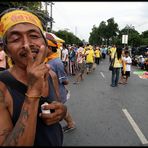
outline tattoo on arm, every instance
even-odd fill
[[[0,133],[0,137],[3,136],[7,137],[8,135],[11,131],[11,129],[5,129],[1,132]]]
[[[18,145],[18,143],[19,137],[23,135],[25,129],[25,125],[22,123],[20,123],[17,129],[14,130],[12,135],[8,138],[4,145],[11,145],[9,146],[13,145],[12,146]]]
[[[22,108],[21,113],[19,118],[19,122],[17,122],[15,127],[12,129],[5,129],[1,132],[0,133],[0,139],[3,136],[5,136],[5,140],[3,144],[3,145],[8,146],[15,146],[20,145],[20,142],[19,142],[26,132],[26,129],[28,125],[27,123],[30,117],[30,106],[31,108],[30,104],[32,100],[31,101],[27,99],[26,98],[24,103],[27,105],[23,105]],[[0,92],[0,104],[3,100],[3,96],[2,98],[3,95],[1,91]]]
[[[8,138],[5,143],[4,145],[17,146],[18,144],[18,142],[21,137],[21,135],[22,137],[25,131],[26,125],[25,124],[27,121],[29,117],[28,108],[27,107],[23,107],[21,112],[20,117],[22,119],[20,123],[19,122],[17,128],[13,130],[11,136],[9,137]]]

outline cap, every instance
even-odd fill
[[[49,46],[54,47],[58,47],[58,45],[55,39],[50,33],[46,32],[44,33],[46,40],[47,38],[47,42]]]

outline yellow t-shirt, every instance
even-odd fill
[[[57,52],[59,56],[60,59],[61,57],[61,49],[59,48],[58,47]]]
[[[110,52],[110,55],[113,60],[114,56],[115,52],[116,52],[116,48],[112,47],[110,50],[111,54]]]
[[[116,53],[115,58],[115,59],[113,67],[115,68],[119,68],[123,67],[123,70],[125,74],[126,69],[126,65],[124,60],[121,58],[118,60],[117,55]]]
[[[100,50],[95,50],[95,54],[97,58],[99,58],[101,53]]]
[[[86,52],[87,55],[86,58],[86,63],[93,63],[94,61],[94,50],[92,49],[88,50]]]

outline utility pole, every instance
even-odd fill
[[[39,8],[41,11],[42,7],[42,2],[39,2]]]
[[[48,12],[47,8],[49,3],[47,2],[45,2],[45,11],[47,15],[49,15]],[[48,31],[48,22],[46,26],[46,31]]]
[[[52,32],[53,21],[54,23],[52,16],[52,5],[54,5],[54,3],[52,2],[50,2],[50,19],[51,17],[50,25],[50,29]]]
[[[54,23],[52,16],[52,5],[54,5],[54,3],[52,2],[45,2],[45,11],[48,16],[49,16],[48,9],[48,5],[50,5],[50,33],[52,31],[53,21]],[[47,22],[46,31],[48,31],[48,24]]]

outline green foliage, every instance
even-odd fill
[[[31,10],[39,10],[40,6],[40,3],[42,2],[26,2],[20,1],[22,2],[9,2],[9,7],[19,7],[23,6],[27,7]]]
[[[78,44],[82,42],[81,40],[72,33],[65,30],[60,30],[56,32],[52,32],[56,34],[54,35],[56,35],[62,39],[65,40],[66,45],[67,44]]]
[[[102,45],[100,44],[105,44],[109,45],[114,44],[119,45],[123,45],[122,42],[122,35],[128,35],[128,46],[135,47],[142,45],[148,45],[148,30],[143,32],[141,35],[140,35],[138,31],[136,31],[134,27],[128,25],[126,26],[121,30],[118,29],[118,25],[119,24],[115,23],[114,18],[111,18],[106,21],[108,22],[102,21],[99,25],[99,27],[93,26],[91,33],[90,31],[89,43],[94,45],[95,44]]]
[[[141,33],[143,34],[141,34],[143,38],[148,38],[148,30],[145,31]]]
[[[120,36],[122,39],[122,35],[126,35],[127,33],[128,37],[128,45],[133,46],[131,47],[135,47],[140,46],[141,42],[141,39],[139,34],[138,31],[137,31],[131,26],[132,27],[128,26],[124,26],[126,27],[124,28],[120,31]]]
[[[94,25],[92,29],[92,32],[90,34],[89,43],[93,45],[97,44],[101,44],[102,41],[100,35],[99,31],[95,25]]]
[[[148,45],[148,38],[142,38],[141,43],[141,45]]]
[[[108,45],[114,43],[112,42],[116,42],[114,40],[117,35],[118,30],[119,32],[118,25],[118,24],[114,22],[114,18],[111,18],[107,20],[107,24],[105,21],[102,21],[99,25],[99,27],[97,27],[93,26],[92,31],[90,34],[89,40],[90,44],[106,44]]]

